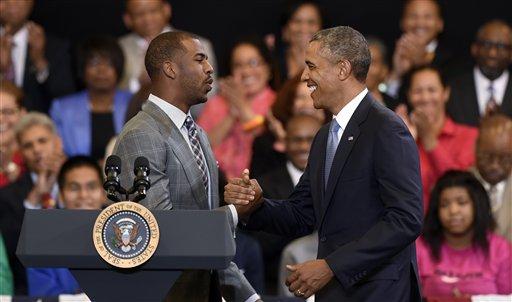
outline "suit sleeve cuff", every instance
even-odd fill
[[[255,293],[246,300],[244,301],[247,302],[254,302],[261,299],[259,295]]]
[[[230,209],[233,219],[233,223],[235,228],[238,224],[238,216],[235,206],[231,204],[229,204],[228,207]]]

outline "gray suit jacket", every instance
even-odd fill
[[[149,209],[164,210],[209,210],[207,193],[202,183],[200,171],[189,147],[179,130],[167,115],[156,105],[148,100],[139,113],[126,124],[118,138],[113,152],[122,159],[122,165],[121,184],[125,187],[131,187],[133,179],[133,163],[138,156],[145,156],[149,161],[151,170],[150,174],[151,186],[145,199],[140,202]],[[253,289],[244,276],[232,262],[227,269],[218,272],[223,296],[227,301],[244,301],[255,293]],[[200,292],[205,293],[207,298],[209,280],[205,275],[210,273],[205,271],[191,271],[184,275],[182,284],[173,287],[177,296],[173,296],[172,301],[196,301],[189,295]],[[210,173],[211,198],[213,207],[227,212],[232,219],[230,210],[226,207],[219,208],[218,183],[218,168],[205,132],[197,126],[199,139]],[[197,300],[203,302],[204,295]],[[202,287],[207,290],[202,292]]]

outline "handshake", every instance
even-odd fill
[[[225,202],[229,204],[233,204],[235,207],[239,216],[243,219],[247,219],[253,211],[254,212],[263,202],[262,189],[256,180],[249,177],[249,170],[245,168],[240,178],[233,178],[228,180],[228,184],[225,186],[224,197]]]

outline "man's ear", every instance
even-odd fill
[[[177,73],[177,65],[171,61],[164,61],[163,66],[163,73],[168,77],[172,79],[176,79]]]
[[[343,81],[345,80],[350,76],[352,69],[351,63],[347,60],[344,59],[337,63],[338,72],[338,76],[339,80]]]

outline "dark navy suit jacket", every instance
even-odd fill
[[[325,259],[336,276],[316,294],[316,301],[421,301],[414,243],[422,228],[422,193],[418,154],[416,144],[402,120],[391,111],[378,103],[368,93],[355,111],[342,135],[333,163],[326,189],[324,185],[324,167],[329,125],[322,127],[316,135],[311,148],[308,165],[299,183],[287,201],[265,199],[263,205],[251,215],[244,227],[254,230],[263,230],[289,236],[301,236],[311,233],[316,226],[319,234],[318,259]]]

